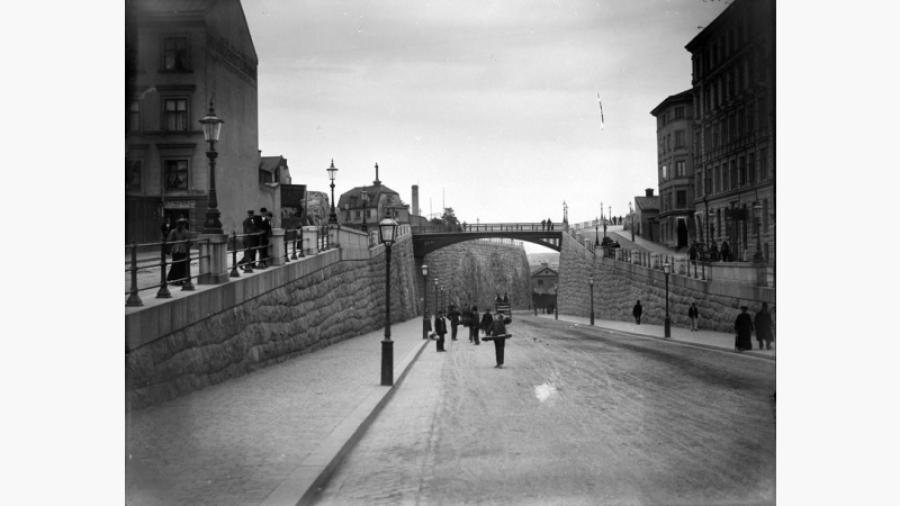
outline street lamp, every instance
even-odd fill
[[[440,302],[439,306],[439,310],[443,310],[446,301],[445,300],[445,288],[441,285],[440,291],[440,295],[439,302]]]
[[[330,184],[331,192],[331,208],[329,218],[329,224],[336,225],[338,222],[337,216],[335,208],[334,191],[335,186],[334,182],[335,178],[335,174],[339,169],[335,167],[332,158],[331,162],[330,167],[326,169],[329,173]],[[381,225],[379,223],[379,228]]]
[[[429,329],[428,328],[429,321],[427,309],[427,295],[428,285],[427,281],[428,269],[428,265],[423,263],[422,267],[423,283],[423,320],[422,331],[423,339],[427,339]]]
[[[672,268],[671,264],[667,261],[664,265],[665,278],[666,294],[666,310],[664,324],[664,338],[670,338],[671,334],[671,323],[669,309],[669,277]]]
[[[593,289],[594,281],[592,276],[589,277],[590,297],[591,304],[590,319],[590,324],[592,327],[595,323],[594,302],[594,294]]]
[[[753,258],[754,263],[760,264],[764,262],[761,245],[760,230],[760,226],[762,207],[758,199],[754,204],[753,208],[755,220],[756,238],[756,252]]]
[[[435,301],[434,306],[435,304],[434,313],[436,317],[437,312],[439,309],[438,288],[439,290],[439,279],[436,275],[434,278],[434,299]]]
[[[368,194],[366,190],[361,190],[361,198],[363,205],[363,217],[362,229],[365,233],[368,231],[367,226],[367,206],[369,198]]]
[[[209,149],[206,154],[209,161],[209,169],[210,173],[209,182],[209,190],[208,203],[205,222],[203,226],[203,234],[212,234],[219,235],[223,234],[222,227],[219,217],[220,213],[217,207],[217,196],[215,184],[215,161],[217,157],[217,153],[215,150],[215,144],[219,139],[221,131],[221,126],[224,121],[215,115],[213,101],[210,99],[209,109],[207,115],[200,119],[205,140],[209,143]]]
[[[386,218],[379,223],[379,239],[381,243],[385,245],[386,265],[385,322],[384,339],[382,345],[381,385],[385,386],[389,386],[393,385],[393,343],[391,339],[390,325],[391,321],[390,316],[390,281],[391,247],[395,240],[396,230],[399,224],[394,220]]]

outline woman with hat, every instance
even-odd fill
[[[167,240],[170,245],[170,249],[172,258],[172,264],[166,279],[176,285],[182,285],[187,275],[187,270],[189,259],[190,244],[189,239],[191,238],[188,229],[188,220],[182,216],[176,222],[176,228],[170,231]]]

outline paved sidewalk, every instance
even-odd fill
[[[431,342],[421,340],[421,317],[391,326],[394,343],[394,387],[380,387],[381,344],[383,329],[358,336],[143,410],[126,413],[126,502],[130,505],[296,505],[306,493],[320,486],[386,403],[424,346]]]
[[[717,349],[734,350],[734,334],[707,330],[700,330],[693,332],[689,329],[671,326],[671,338],[664,339],[664,325],[642,324],[638,325],[632,322],[595,319],[595,326],[641,336]],[[772,350],[760,350],[756,348],[758,344],[754,335],[752,341],[754,347],[753,351],[744,351],[745,354],[776,360],[775,342]],[[589,318],[559,314],[559,320],[589,326]],[[555,315],[539,314],[538,317],[553,319]]]

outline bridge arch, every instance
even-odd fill
[[[434,251],[450,245],[472,240],[494,238],[506,238],[524,241],[560,251],[562,242],[562,232],[560,224],[524,223],[504,223],[500,224],[489,224],[469,225],[455,229],[435,226],[429,227],[412,227],[414,256],[420,258]]]

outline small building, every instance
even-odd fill
[[[635,233],[645,239],[652,241],[658,240],[659,236],[659,226],[658,222],[659,210],[659,197],[654,195],[654,191],[651,187],[645,190],[645,196],[639,196],[635,197],[634,219],[635,223]]]
[[[552,311],[556,304],[557,289],[559,277],[558,272],[550,267],[548,262],[543,262],[537,267],[532,269],[531,275],[532,297],[532,307],[545,311]]]
[[[658,218],[659,233],[654,240],[671,248],[683,248],[688,246],[690,237],[697,241],[694,222],[693,161],[693,91],[690,89],[668,97],[651,111],[657,122],[659,210]]]
[[[286,185],[290,185],[292,180],[286,158],[280,155],[278,156],[261,156],[259,167],[259,183],[276,183]]]
[[[382,219],[391,218],[402,224],[410,224],[410,214],[409,205],[403,203],[398,192],[382,184],[378,177],[378,165],[375,164],[376,177],[372,185],[356,187],[340,195],[337,208],[338,220],[341,225],[359,228],[365,223],[369,226],[376,226]]]

